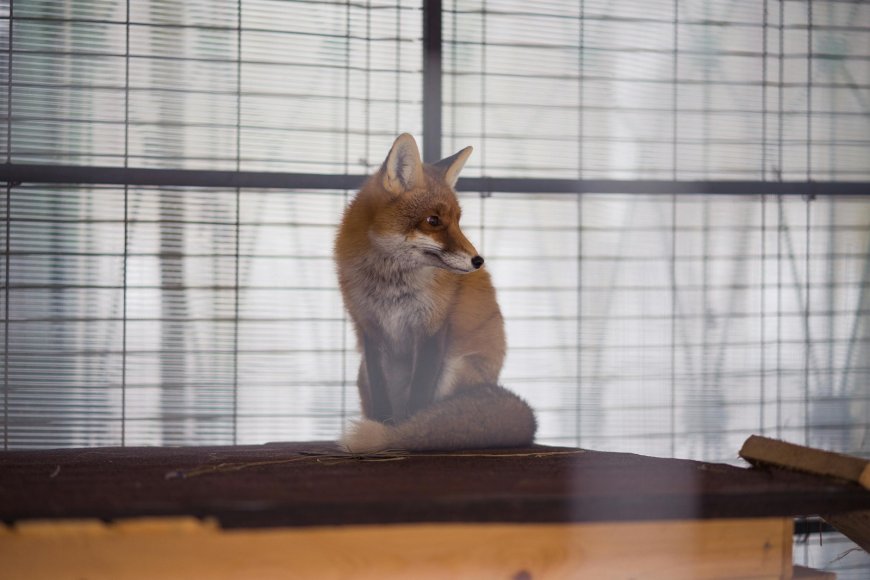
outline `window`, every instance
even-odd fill
[[[358,183],[379,166],[396,134],[406,130],[446,155],[470,143],[476,148],[460,183],[465,229],[487,259],[506,316],[510,349],[502,382],[531,401],[540,419],[540,442],[729,461],[748,433],[763,433],[847,452],[867,454],[870,361],[867,294],[870,257],[870,127],[866,41],[870,7],[850,2],[504,2],[114,1],[18,1],[0,3],[0,145],[3,154],[2,239],[3,445],[7,449],[62,446],[254,443],[285,439],[331,439],[359,412],[355,383],[358,356],[336,286],[331,251],[335,224]]]

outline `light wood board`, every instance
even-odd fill
[[[741,457],[754,464],[761,464],[835,478],[857,483],[870,491],[870,460],[843,454],[807,447],[779,440],[753,435],[746,440],[739,453]]]
[[[513,579],[574,578],[697,579],[726,578],[786,579],[792,577],[792,521],[788,518],[737,519],[616,523],[545,524],[436,524],[223,530],[213,523],[187,518],[160,518],[105,524],[94,520],[22,522],[11,528],[0,528],[0,578],[113,580],[191,578],[227,579],[232,578],[490,578]]]

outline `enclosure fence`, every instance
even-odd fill
[[[0,1],[0,180],[6,185],[0,208],[3,449],[111,445],[233,444],[335,438],[360,410],[355,385],[359,354],[339,296],[331,256],[335,227],[354,190],[380,164],[398,132],[413,132],[431,161],[470,144],[476,149],[459,183],[464,229],[487,261],[507,323],[509,352],[501,382],[529,400],[540,418],[539,442],[731,462],[746,435],[760,433],[856,454],[870,454],[870,303],[870,6],[853,2],[770,1],[379,2],[100,0]]]

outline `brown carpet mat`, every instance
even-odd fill
[[[270,444],[261,446],[164,448],[105,448],[0,452],[0,520],[7,522],[33,518],[114,518],[163,515],[215,517],[226,527],[293,526],[362,523],[435,522],[557,522],[814,515],[870,508],[870,493],[856,485],[800,474],[682,460],[539,446],[526,449],[356,457],[340,453],[331,442]]]

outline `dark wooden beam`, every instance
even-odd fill
[[[442,4],[441,0],[426,0],[423,4],[423,153],[424,161],[431,163],[441,160],[442,115]]]

